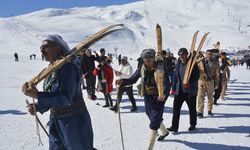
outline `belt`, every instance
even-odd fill
[[[51,108],[50,111],[52,117],[58,118],[62,118],[76,116],[81,114],[85,111],[87,110],[86,107],[86,106],[83,100],[78,100],[80,101],[77,101],[72,104],[71,105],[60,108]]]
[[[150,96],[154,95],[158,95],[158,91],[157,87],[151,86],[149,86],[145,85],[145,94],[148,95],[152,95]]]

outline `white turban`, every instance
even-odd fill
[[[60,35],[54,34],[50,34],[52,35],[46,35],[48,36],[44,38],[43,41],[49,41],[56,42],[62,49],[64,53],[64,54],[68,54],[70,50],[69,46],[68,45],[63,39]]]

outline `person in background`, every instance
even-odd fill
[[[221,55],[221,60],[219,64],[220,64],[220,70],[221,82],[222,86],[220,95],[220,99],[223,101],[224,101],[224,97],[227,89],[227,85],[230,80],[230,73],[229,66],[230,66],[227,60],[229,59],[226,56],[226,52],[222,52]]]
[[[15,61],[18,62],[19,61],[18,54],[16,51],[14,54]]]
[[[101,60],[105,60],[105,62],[108,57],[105,55],[106,52],[104,48],[101,48],[99,52],[100,52],[100,55],[98,55],[98,54],[95,50],[94,52],[96,56],[98,62],[100,63]]]
[[[86,80],[86,86],[89,100],[96,100],[95,89],[96,80],[96,76],[93,75],[93,71],[95,68],[95,61],[98,61],[98,58],[93,55],[91,49],[87,49],[85,53],[87,53],[82,56],[81,64],[82,72],[82,78],[85,78]]]
[[[117,103],[114,105],[115,106],[109,109],[116,112],[118,111],[118,106],[120,104],[122,97],[123,93],[126,92],[132,105],[131,112],[136,111],[137,109],[136,103],[133,94],[133,85],[131,84],[132,85],[127,85],[118,89],[117,98],[118,104]],[[132,66],[130,65],[128,61],[128,57],[124,56],[122,58],[121,56],[121,61],[122,69],[121,67],[120,71],[115,71],[116,77],[117,75],[117,80],[123,79],[127,79],[131,77],[133,72]]]
[[[113,88],[113,71],[112,67],[108,64],[107,63],[105,59],[101,59],[99,60],[100,64],[93,70],[93,75],[98,76],[98,91],[99,91],[103,92],[105,99],[106,104],[102,107],[113,107],[113,102],[110,93],[112,92]]]

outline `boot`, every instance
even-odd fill
[[[197,116],[199,119],[203,118],[203,113],[199,113],[198,111]]]
[[[192,131],[196,129],[196,126],[195,125],[191,125],[188,129],[190,131]]]
[[[104,107],[109,107],[109,104],[107,103],[102,107],[106,108]]]
[[[213,114],[211,110],[209,112],[208,110],[208,115],[211,116],[213,116]]]
[[[111,98],[110,100],[110,106],[112,109],[113,106],[113,102]]]
[[[116,105],[115,103],[114,107],[111,107],[110,110],[116,112],[118,111],[117,103]]]
[[[168,131],[176,133],[178,132],[178,129],[177,129],[172,126],[166,129],[168,130]]]
[[[162,141],[166,138],[165,137],[169,135],[169,131],[168,130],[162,122],[160,125],[160,130],[162,134],[158,137],[157,141]]]
[[[133,105],[130,111],[133,112],[137,111],[137,106],[135,105]]]
[[[153,150],[153,149],[157,135],[157,130],[154,130],[150,129],[150,133],[148,134],[150,134],[149,138],[149,142],[148,149],[146,150]]]

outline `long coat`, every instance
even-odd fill
[[[106,83],[106,94],[110,94],[112,92],[113,88],[113,80],[114,78],[113,71],[112,67],[106,64],[105,65],[101,67],[101,70],[97,70],[96,67],[93,71],[93,75],[97,76],[98,74],[98,78],[100,81],[104,81],[105,79]]]
[[[79,70],[75,64],[71,63],[66,63],[57,71],[53,73],[45,79],[44,86],[44,91],[38,93],[38,101],[36,105],[37,110],[41,113],[43,113],[51,109],[51,114],[49,124],[49,149],[58,150],[93,150],[93,134],[91,122],[90,117],[82,96],[82,92],[80,86],[80,75]],[[82,110],[76,114],[78,115],[65,113],[59,117],[53,115],[52,110],[58,109],[63,110],[68,107],[76,103],[80,101]]]

